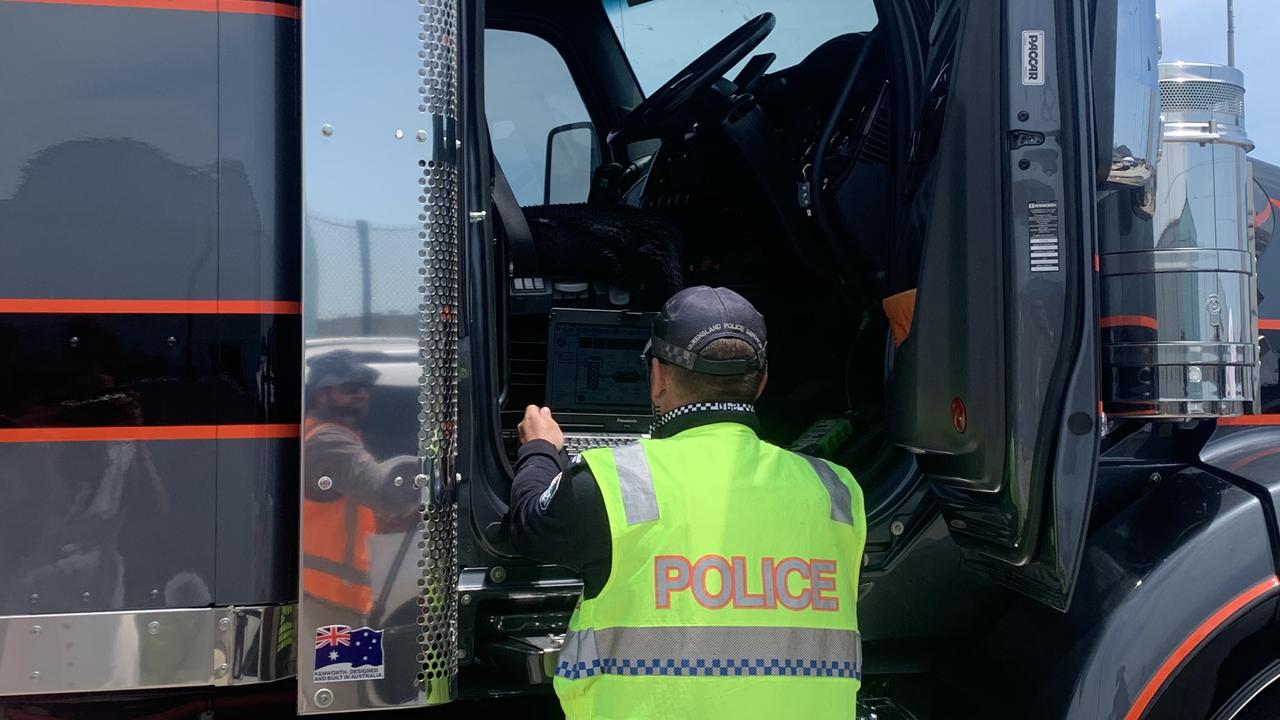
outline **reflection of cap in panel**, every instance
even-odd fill
[[[316,389],[337,386],[349,383],[356,383],[364,385],[371,385],[376,381],[380,374],[376,369],[356,359],[355,354],[349,350],[336,350],[312,358],[307,361],[309,369],[308,385]]]

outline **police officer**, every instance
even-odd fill
[[[845,468],[783,450],[759,440],[753,405],[767,381],[766,330],[762,316],[742,296],[723,288],[693,287],[667,301],[645,352],[652,402],[658,414],[651,439],[618,448],[589,450],[565,470],[562,433],[547,408],[529,407],[519,429],[521,440],[507,529],[517,550],[531,557],[580,571],[584,579],[584,594],[571,619],[554,684],[567,718],[853,718],[861,671],[855,604],[866,527],[861,490]]]

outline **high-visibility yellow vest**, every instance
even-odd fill
[[[608,580],[597,597],[581,601],[571,619],[554,684],[568,720],[591,718],[733,718],[802,718],[806,720],[853,719],[862,670],[856,614],[857,587],[866,526],[861,490],[846,469],[764,444],[749,427],[735,423],[718,423],[691,429],[671,438],[583,453],[605,501],[612,541],[612,563]]]

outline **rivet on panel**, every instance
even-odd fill
[[[402,129],[396,129],[393,134],[395,139],[399,140],[404,138],[404,133]]]
[[[226,676],[229,670],[228,664],[225,663],[218,665],[215,672],[216,676],[220,678]]]
[[[219,630],[223,632],[227,632],[230,628],[231,622],[229,618],[224,617],[219,620],[218,625]]]
[[[507,572],[503,566],[496,566],[491,569],[489,575],[491,580],[496,583],[503,583],[507,577]]]
[[[317,485],[319,489],[327,491],[332,488],[333,482],[331,478],[327,476],[321,476],[317,481]]]
[[[40,677],[39,671],[34,671],[30,673],[30,680],[34,681],[38,681]]]
[[[393,479],[393,485],[396,487],[400,487],[403,485],[404,481],[403,477],[398,476]]]
[[[900,520],[893,520],[890,526],[890,533],[894,536],[901,536],[905,531],[905,524]]]
[[[173,336],[169,336],[166,341],[166,342],[169,347],[174,347],[177,343],[177,339]]]
[[[332,691],[326,688],[320,688],[314,695],[314,701],[317,707],[322,709],[327,708],[332,704],[334,697]]]
[[[460,604],[465,607],[470,605],[473,599],[472,595],[468,594],[463,594],[460,599]]]
[[[68,340],[70,347],[74,348],[79,346],[80,340],[77,336],[73,336]]]
[[[148,624],[147,630],[150,635],[157,635],[160,630],[160,625],[157,621],[153,621]]]
[[[322,125],[321,130],[322,134],[326,136],[332,136],[334,132],[334,127],[330,124],[327,123]]]
[[[30,630],[30,634],[33,636],[37,636],[41,634],[42,630],[42,626],[38,625],[33,625]]]

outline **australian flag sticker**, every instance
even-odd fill
[[[384,679],[384,670],[382,640],[384,631],[364,627],[353,629],[344,625],[331,625],[317,628],[315,636],[315,649],[314,682],[321,683]]]

